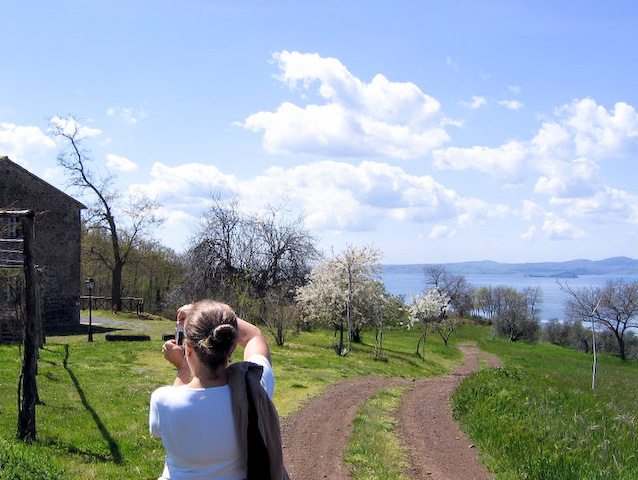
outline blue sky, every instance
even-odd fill
[[[281,1],[61,1],[4,2],[0,86],[0,151],[35,174],[82,200],[81,196],[66,187],[66,177],[55,161],[58,146],[48,132],[52,119],[74,116],[83,127],[95,170],[116,173],[120,192],[135,190],[161,202],[165,223],[153,235],[179,252],[186,247],[212,195],[233,193],[251,210],[280,203],[285,198],[291,210],[302,212],[325,253],[341,251],[347,244],[375,246],[384,252],[384,263],[433,263],[490,259],[505,262],[531,262],[638,255],[638,90],[635,86],[638,75],[638,8],[633,1],[333,1],[315,2]]]

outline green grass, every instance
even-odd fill
[[[40,397],[44,404],[37,407],[37,441],[27,446],[16,440],[17,408],[17,382],[20,365],[19,347],[0,344],[0,479],[155,479],[161,472],[164,456],[162,444],[149,436],[147,422],[149,396],[156,387],[172,382],[175,373],[160,355],[162,334],[173,332],[174,322],[154,319],[139,320],[120,313],[113,319],[122,322],[114,326],[95,325],[93,343],[88,343],[86,326],[63,330],[49,336],[40,357],[38,383]],[[615,479],[638,478],[638,441],[634,433],[638,416],[638,365],[602,355],[599,360],[598,389],[591,391],[591,356],[547,344],[529,345],[493,340],[488,328],[466,325],[452,336],[451,342],[478,341],[483,349],[497,355],[504,361],[504,368],[486,370],[464,381],[454,398],[455,412],[498,479]],[[426,362],[415,355],[418,332],[393,331],[385,334],[384,351],[389,361],[374,361],[373,332],[364,332],[364,343],[355,344],[346,358],[336,356],[332,347],[336,340],[332,333],[325,330],[300,334],[283,347],[271,347],[277,383],[274,401],[282,417],[298,410],[308,398],[321,393],[329,384],[358,375],[398,376],[407,378],[446,374],[462,360],[458,349],[444,346],[436,334],[428,335]],[[402,391],[391,389],[381,392],[361,408],[351,442],[350,460],[358,478],[399,478],[405,457],[400,448],[392,446],[394,413]],[[152,336],[150,342],[106,342],[105,333],[140,333]]]
[[[374,349],[374,332],[364,332],[363,344],[353,344],[352,350],[347,357],[338,357],[332,347],[336,340],[330,330],[303,333],[282,347],[272,347],[272,355],[277,384],[274,401],[281,416],[285,416],[299,409],[304,401],[320,393],[329,385],[341,380],[355,376],[371,375],[406,378],[439,375],[445,374],[461,361],[461,354],[457,349],[444,347],[441,342],[433,337],[428,340],[427,352],[425,361],[416,356],[415,352],[418,339],[418,333],[404,331],[386,332],[384,336],[384,354],[388,356],[388,361],[377,361],[373,359]]]
[[[485,455],[486,466],[497,473],[497,479],[550,479],[554,480],[583,479],[623,479],[638,478],[638,439],[635,434],[638,415],[638,364],[624,363],[613,357],[603,355],[599,357],[597,389],[591,390],[592,356],[548,344],[528,345],[497,340],[482,340],[481,347],[497,355],[504,361],[504,367],[480,372],[464,381],[453,397],[455,413],[474,442]]]
[[[398,387],[380,390],[361,406],[353,423],[352,435],[349,440],[349,453],[345,460],[351,464],[351,474],[355,480],[406,480],[401,472],[407,465],[407,453],[394,433],[397,423],[395,412],[399,406],[405,388]]]
[[[36,446],[19,443],[8,442],[4,440],[0,440],[0,479],[5,480],[17,480],[28,479],[49,480],[65,480],[65,473],[53,464],[49,456],[45,454]]]
[[[20,366],[20,352],[17,346],[0,344],[0,479],[60,478],[89,480],[156,479],[162,470],[164,455],[162,444],[148,435],[148,403],[153,389],[172,382],[174,371],[161,355],[162,335],[172,331],[175,323],[168,321],[134,319],[120,313],[114,319],[121,323],[115,326],[94,324],[94,342],[88,343],[86,326],[56,331],[47,337],[47,343],[40,353],[38,383],[39,395],[43,404],[37,407],[37,441],[25,446],[16,439],[17,409],[17,385]],[[373,332],[364,332],[364,343],[354,345],[348,357],[337,357],[332,348],[335,340],[331,331],[302,333],[284,347],[272,347],[273,364],[277,381],[274,401],[282,417],[299,409],[307,399],[320,393],[331,383],[357,375],[417,377],[442,374],[456,366],[462,357],[456,349],[444,347],[435,337],[428,338],[428,357],[425,362],[414,355],[418,335],[414,332],[387,332],[384,343],[388,361],[374,361]],[[143,333],[152,336],[149,342],[106,342],[106,333],[117,334]],[[102,312],[94,312],[94,318],[102,316]]]

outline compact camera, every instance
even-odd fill
[[[176,326],[175,335],[175,341],[177,345],[182,345],[184,340],[184,332],[183,327],[180,327],[178,323]]]

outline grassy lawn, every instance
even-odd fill
[[[619,359],[605,355],[599,356],[597,389],[592,390],[592,356],[549,344],[528,345],[492,339],[481,341],[481,347],[499,356],[504,362],[504,367],[481,372],[463,382],[454,397],[455,412],[474,442],[485,455],[486,463],[491,470],[499,472],[496,479],[553,479],[557,480],[578,479],[638,479],[638,438],[635,433],[638,414],[638,366],[635,362],[623,363]]]
[[[119,313],[114,319],[119,323],[99,325],[98,317],[106,316],[107,312],[94,312],[94,343],[87,342],[87,328],[83,326],[49,335],[40,356],[38,380],[39,395],[43,404],[37,407],[37,441],[28,446],[15,440],[17,417],[17,382],[20,366],[20,353],[17,346],[0,345],[0,458],[0,479],[147,479],[156,479],[161,472],[164,456],[162,444],[148,435],[148,404],[152,390],[173,381],[174,372],[161,355],[162,335],[171,332],[174,326],[172,321],[134,319]],[[388,355],[388,361],[374,361],[373,356],[374,333],[364,332],[364,343],[355,345],[346,358],[335,356],[332,345],[335,341],[332,332],[326,330],[300,334],[284,346],[272,348],[273,364],[277,380],[274,401],[282,417],[299,409],[308,398],[318,394],[331,383],[356,375],[373,375],[415,377],[443,374],[453,368],[462,359],[457,349],[445,347],[433,336],[428,339],[428,358],[425,362],[415,356],[417,332],[386,332],[383,351]],[[150,335],[152,341],[138,342],[128,341],[106,342],[105,334],[137,334]]]
[[[162,444],[148,435],[147,421],[149,396],[156,387],[173,382],[174,371],[161,357],[162,334],[172,333],[174,322],[155,319],[140,320],[120,314],[113,318],[116,324],[94,325],[94,343],[87,342],[87,328],[83,326],[49,335],[39,361],[38,388],[42,403],[37,409],[37,441],[27,446],[16,440],[17,408],[17,382],[20,366],[20,352],[17,346],[0,345],[0,480],[53,479],[155,479],[161,472],[164,456]],[[598,389],[591,390],[591,356],[547,344],[527,345],[493,339],[488,327],[464,326],[452,336],[452,342],[478,341],[482,349],[500,356],[505,367],[485,370],[464,381],[454,397],[455,412],[498,480],[521,479],[638,479],[638,440],[635,434],[638,411],[638,365],[603,355],[599,358]],[[386,332],[384,342],[387,361],[373,360],[374,332],[364,332],[363,344],[356,344],[346,358],[336,356],[332,347],[336,340],[331,331],[323,330],[299,334],[283,347],[272,347],[273,364],[277,380],[274,402],[283,418],[299,409],[307,399],[322,392],[329,384],[357,375],[416,377],[445,374],[461,361],[461,354],[452,346],[446,348],[435,334],[428,335],[426,362],[415,355],[418,332]],[[401,399],[401,389],[383,390],[361,407],[350,443],[349,461],[357,478],[398,478],[405,456],[393,435],[395,411]],[[150,334],[151,342],[106,342],[105,334]],[[97,318],[108,313],[94,312]]]

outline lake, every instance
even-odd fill
[[[515,274],[462,274],[473,287],[502,286],[508,286],[520,291],[527,287],[540,287],[543,293],[543,301],[541,307],[541,319],[546,320],[554,318],[564,319],[564,305],[568,295],[560,289],[556,278],[544,277],[533,277]],[[382,280],[386,287],[387,292],[394,295],[403,295],[408,304],[411,300],[411,295],[424,291],[426,287],[423,266],[411,265],[404,268],[386,269],[382,275]],[[609,275],[582,275],[577,278],[559,279],[562,284],[566,284],[573,289],[593,287],[600,287],[609,279],[619,278],[619,276]],[[621,277],[628,281],[638,281],[638,275],[626,275]]]

